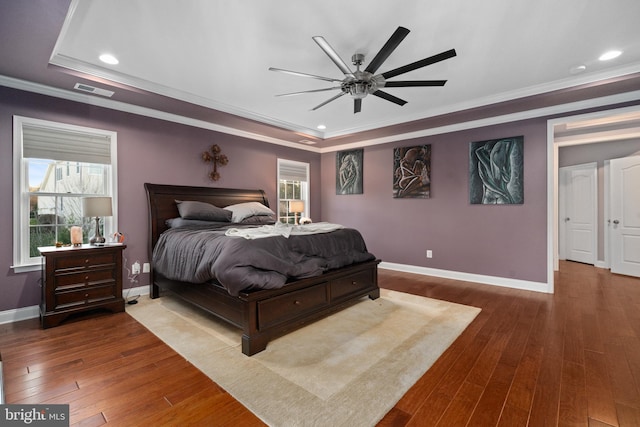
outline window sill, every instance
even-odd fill
[[[40,271],[42,267],[40,263],[36,264],[13,265],[9,268],[13,268],[15,274],[24,273],[35,271]]]

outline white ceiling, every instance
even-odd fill
[[[73,1],[50,59],[54,64],[123,84],[313,136],[329,138],[430,117],[441,114],[640,72],[640,0],[483,0],[422,0],[350,2],[341,1],[259,0],[226,1],[218,0],[109,0]],[[354,115],[351,97],[344,96],[315,111],[310,109],[340,92],[325,92],[278,98],[276,94],[330,87],[332,83],[268,71],[269,66],[340,79],[344,75],[311,38],[321,34],[349,66],[352,53],[365,53],[365,67],[399,25],[412,30],[377,72],[383,72],[453,48],[458,56],[389,80],[413,80],[448,79],[445,87],[386,88],[388,92],[409,102],[402,107],[371,95],[363,99],[362,112]],[[598,60],[599,55],[610,48],[624,51],[620,57],[605,63]],[[97,57],[108,51],[121,61],[114,67],[101,63]],[[572,75],[571,68],[585,64],[586,71]],[[316,128],[320,123],[328,126],[324,132]]]

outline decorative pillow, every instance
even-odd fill
[[[224,208],[232,212],[232,222],[237,223],[241,222],[242,220],[251,216],[258,216],[271,215],[275,216],[275,212],[274,212],[269,208],[262,204],[258,202],[246,202],[228,206]]]
[[[188,226],[197,226],[201,227],[205,226],[209,228],[215,228],[220,227],[227,226],[231,223],[228,221],[221,222],[217,221],[195,220],[186,219],[180,217],[176,218],[172,218],[165,221],[165,222],[169,228],[176,228]]]
[[[232,216],[232,212],[226,209],[220,208],[208,203],[196,201],[183,201],[175,200],[181,217],[185,219],[211,221],[216,221],[227,222],[231,221]]]
[[[254,215],[244,218],[241,222],[242,224],[263,225],[271,225],[276,223],[276,217],[273,215]]]

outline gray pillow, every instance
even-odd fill
[[[232,217],[232,211],[220,208],[208,203],[196,201],[185,201],[175,200],[181,217],[185,219],[198,220],[213,221],[230,222]]]
[[[258,202],[246,202],[228,206],[224,208],[232,212],[233,212],[232,218],[232,222],[237,223],[248,217],[258,215],[271,215],[275,216],[275,212],[266,206]]]
[[[240,223],[242,224],[263,225],[270,225],[275,224],[277,218],[273,215],[253,215],[243,219]]]
[[[215,221],[195,220],[185,219],[180,217],[175,218],[167,219],[165,223],[169,228],[192,227],[196,226],[199,227],[206,227],[211,229],[220,227],[229,226],[230,223],[228,221],[220,222]]]

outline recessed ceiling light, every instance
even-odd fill
[[[119,60],[114,56],[110,54],[103,54],[99,56],[99,59],[103,62],[111,65],[115,65],[119,63]]]
[[[600,61],[605,61],[610,60],[616,58],[622,54],[622,52],[618,50],[611,50],[602,54],[599,58]]]
[[[317,129],[321,130],[325,130],[326,129],[326,125],[322,124],[319,124],[317,127]]]
[[[585,71],[587,67],[583,64],[579,64],[581,65],[577,65],[570,68],[569,72],[574,75],[577,74],[579,74]]]

